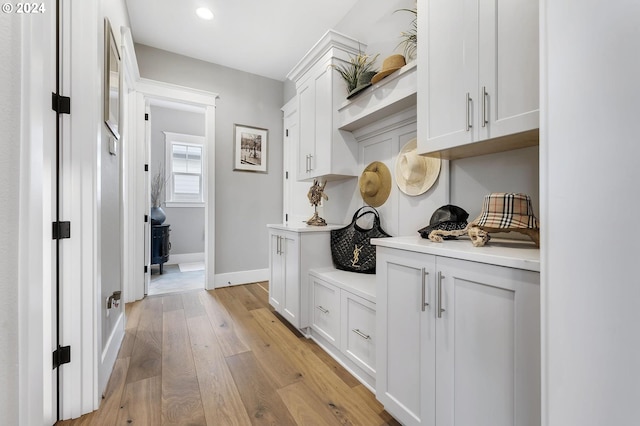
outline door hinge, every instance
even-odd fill
[[[52,223],[52,239],[57,240],[62,239],[66,239],[70,238],[70,221],[59,221]]]
[[[145,121],[148,121],[149,119],[149,114],[147,113],[145,113],[145,118],[144,116]]]
[[[289,129],[286,129],[286,135],[288,138],[289,134]]]
[[[148,273],[148,267],[146,264],[144,267],[144,272],[145,274]]]
[[[147,223],[148,223],[149,216],[145,214],[144,217],[144,222]]]
[[[285,221],[288,222],[288,214],[285,214]]]
[[[144,170],[145,172],[149,171],[149,165],[147,164],[144,165]]]
[[[288,179],[289,178],[289,174],[287,170],[285,173],[285,179]]]
[[[55,369],[61,365],[65,364],[70,363],[70,357],[71,353],[70,346],[58,346],[58,349],[53,352],[53,369]]]
[[[70,114],[70,97],[62,96],[52,92],[52,109],[60,114]]]

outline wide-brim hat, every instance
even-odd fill
[[[351,91],[349,93],[346,98],[350,99],[372,85],[371,80],[373,76],[378,72],[374,71],[366,71],[361,74],[358,78],[357,82],[357,86]]]
[[[539,224],[534,214],[531,199],[528,195],[519,193],[493,193],[485,195],[481,214],[470,224],[481,227],[505,229],[512,228],[539,229]]]
[[[406,63],[405,56],[398,54],[394,54],[384,59],[382,66],[381,71],[374,75],[371,80],[371,84],[375,84],[382,79],[403,67]]]
[[[448,204],[439,208],[431,215],[429,225],[418,230],[418,233],[424,238],[428,239],[431,231],[438,230],[444,230],[448,231],[461,230],[466,228],[469,215],[465,210],[457,206]],[[445,236],[444,239],[451,239],[457,237],[451,237]]]
[[[387,166],[383,163],[378,161],[374,161],[365,168],[359,179],[359,185],[360,193],[364,201],[370,206],[375,207],[379,207],[387,200],[391,190],[391,174]]]
[[[417,139],[414,138],[405,144],[396,158],[395,171],[396,182],[400,190],[406,194],[412,196],[420,195],[426,192],[436,181],[439,175],[441,164],[441,158],[425,157],[417,154]]]

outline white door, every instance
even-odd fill
[[[282,235],[282,257],[284,258],[283,301],[284,305],[281,313],[290,323],[299,328],[301,327],[300,314],[300,293],[299,270],[299,239],[295,236],[286,233]]]
[[[281,235],[274,233],[270,233],[270,270],[269,293],[269,303],[277,312],[281,312],[282,308],[284,277],[284,256],[282,253],[283,238]]]
[[[378,246],[377,261],[377,300],[386,302],[377,304],[376,327],[378,335],[376,385],[376,398],[384,405],[386,410],[405,425],[433,425],[435,418],[435,379],[434,375],[435,357],[435,328],[433,279],[435,264],[435,256],[385,249]]]
[[[151,145],[151,118],[149,101],[145,99],[144,133],[145,131],[144,156],[145,160],[144,187],[144,195],[143,202],[146,219],[144,225],[144,243],[143,247],[144,251],[144,295],[148,294],[149,285],[151,273],[151,225],[150,210],[151,206],[150,199],[150,185]]]
[[[436,393],[436,425],[441,426],[467,425],[482,426],[532,426],[540,424],[540,387],[539,274],[522,270],[438,257],[436,283]]]

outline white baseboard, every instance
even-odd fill
[[[101,361],[99,368],[99,378],[98,387],[99,395],[103,393],[106,387],[116,361],[119,350],[125,334],[124,319],[124,303],[121,304],[123,310],[120,314],[112,332],[102,352]]]
[[[219,274],[215,274],[214,281],[215,288],[251,283],[269,280],[269,268],[264,269],[253,270]]]
[[[167,265],[171,265],[183,263],[190,263],[204,261],[205,257],[203,252],[198,253],[174,254],[170,254],[167,262],[166,263]]]

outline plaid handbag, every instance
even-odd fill
[[[333,263],[337,269],[355,272],[371,274],[375,273],[376,269],[376,247],[370,244],[370,238],[376,238],[391,237],[381,228],[379,214],[375,208],[368,206],[364,206],[356,211],[350,224],[342,228],[330,231],[330,241]],[[364,229],[357,225],[357,220],[368,214],[374,214],[374,221],[371,229]],[[362,212],[365,208],[370,210]]]

